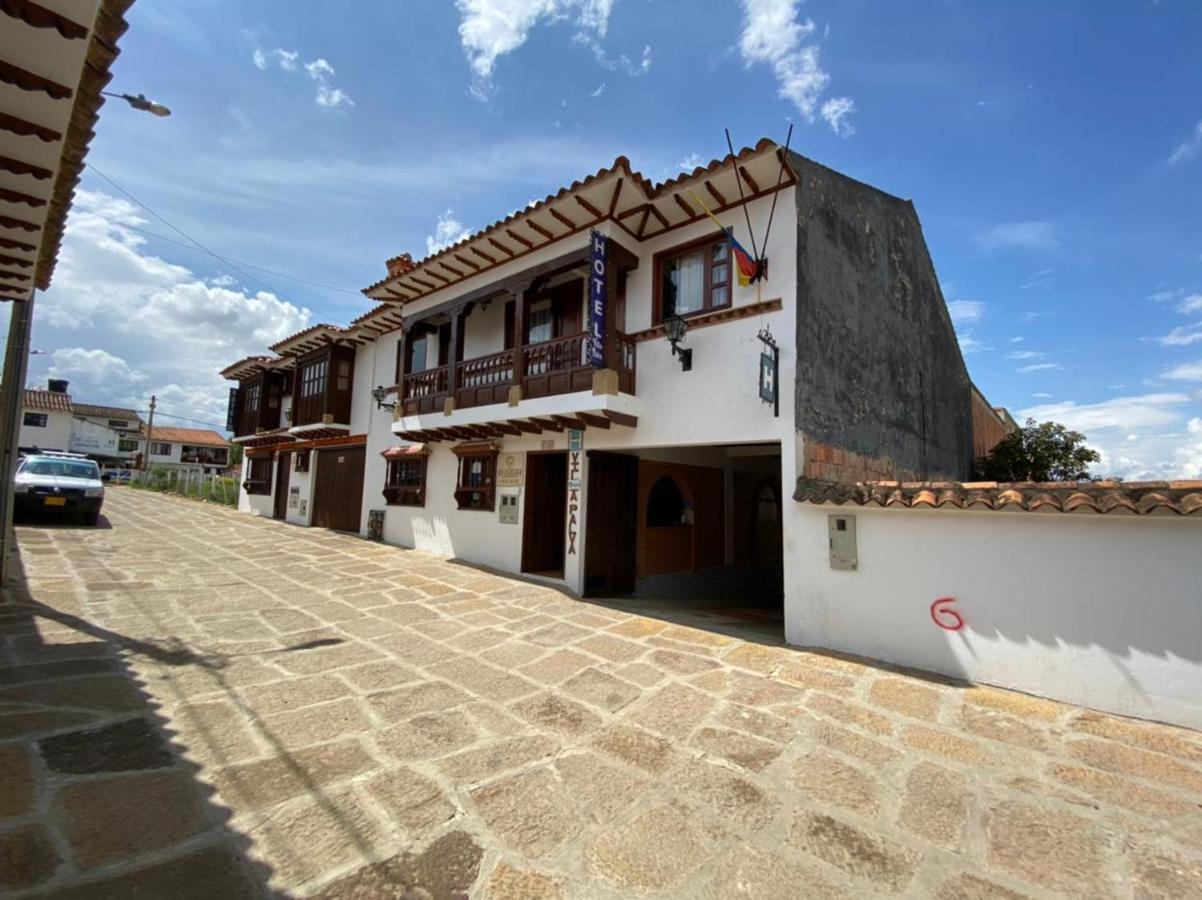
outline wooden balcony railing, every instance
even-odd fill
[[[549,396],[591,390],[594,369],[588,362],[588,336],[583,332],[549,341],[526,345],[523,349],[524,365],[519,378],[514,375],[514,351],[506,350],[457,363],[455,408],[464,408],[507,402],[510,387],[520,383],[523,398]],[[417,415],[441,410],[445,398],[449,395],[448,368],[444,366],[403,377],[402,400],[405,415]],[[619,390],[633,395],[635,387],[635,342],[624,334],[616,332]]]
[[[402,394],[404,405],[404,412],[409,415],[417,415],[441,410],[448,391],[448,367],[442,366],[421,372],[405,375],[402,384]]]

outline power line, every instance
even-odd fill
[[[255,282],[275,295],[283,296],[284,292],[278,290],[257,277],[250,274],[227,260],[194,238],[159,214],[94,166],[88,162],[87,167],[111,185],[152,216],[183,237],[197,248],[239,274],[246,280]],[[340,321],[332,323],[345,327],[348,323]]]
[[[166,417],[176,419],[195,424],[203,425],[212,428],[214,428],[225,431],[225,425],[202,421],[174,414],[170,414],[163,412],[161,406],[156,406],[156,415],[160,417]]]
[[[328,290],[355,296],[362,296],[361,292],[343,288],[283,273],[254,264],[221,256],[220,259],[226,262],[260,270],[272,275]],[[92,210],[89,214],[97,216],[121,227],[140,232],[161,241],[186,249],[195,251],[196,247],[162,235],[150,230]]]

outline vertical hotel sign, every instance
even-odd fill
[[[598,368],[605,368],[604,338],[606,327],[605,323],[607,296],[607,236],[594,229],[590,233],[590,263],[588,329],[589,337],[589,365]]]

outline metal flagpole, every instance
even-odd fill
[[[743,191],[742,186],[742,178],[738,169],[738,161],[734,152],[729,129],[724,129],[732,162],[737,187],[739,191],[740,199],[740,203],[743,208],[750,238],[753,245],[753,252],[758,263],[760,256],[752,228],[749,213]]]

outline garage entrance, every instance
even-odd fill
[[[312,525],[340,531],[359,532],[360,526],[365,460],[365,446],[359,446],[321,449],[316,452],[317,461],[315,477],[312,518]]]
[[[585,594],[610,599],[625,608],[647,615],[686,620],[703,627],[721,624],[758,631],[779,641],[783,627],[783,548],[780,444],[768,444],[639,449],[620,454],[590,452],[587,506]]]

